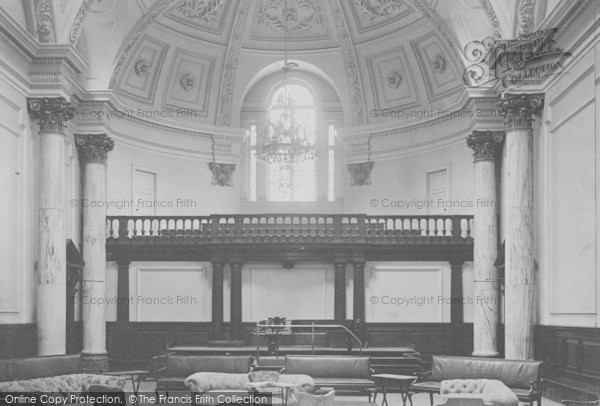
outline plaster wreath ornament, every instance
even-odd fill
[[[382,17],[388,16],[401,9],[403,5],[403,0],[354,0],[362,12],[363,18],[367,18],[371,21],[375,20]]]
[[[389,87],[395,89],[399,88],[402,82],[402,77],[400,73],[396,71],[392,71],[390,72],[389,72],[386,78],[387,83]]]
[[[273,30],[283,33],[286,31],[292,33],[296,33],[309,30],[314,24],[323,25],[324,21],[324,15],[319,0],[262,0],[258,13],[258,17],[256,21],[259,26],[264,25],[268,26]]]
[[[180,84],[184,91],[189,91],[193,89],[196,83],[196,79],[195,76],[190,73],[187,73],[182,76],[180,80]]]
[[[446,70],[447,62],[444,56],[439,54],[435,55],[430,63],[431,68],[434,73],[439,74],[443,73]]]
[[[369,161],[367,162],[358,163],[352,164],[348,164],[347,166],[350,173],[350,186],[363,186],[372,184],[370,178],[372,170],[374,166],[374,161]]]
[[[218,21],[218,15],[224,4],[224,0],[187,0],[182,2],[182,4],[177,7],[177,11],[185,17],[192,20],[196,20],[210,25]]]
[[[151,65],[149,61],[147,59],[141,58],[135,64],[134,68],[135,72],[138,77],[144,77],[148,75],[150,71]]]

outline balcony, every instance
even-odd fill
[[[150,260],[212,260],[225,250],[228,257],[237,255],[246,260],[319,260],[342,256],[351,257],[362,254],[368,260],[445,260],[449,256],[457,255],[466,260],[472,259],[473,241],[471,235],[473,216],[467,215],[437,216],[373,216],[362,214],[237,214],[233,215],[189,216],[107,216],[107,259]]]

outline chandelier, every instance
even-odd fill
[[[265,122],[257,128],[257,158],[270,165],[274,164],[283,169],[291,170],[298,163],[315,158],[315,146],[311,138],[310,130],[296,120],[294,101],[288,91],[287,74],[299,65],[288,60],[287,56],[288,34],[288,22],[293,14],[289,8],[286,0],[282,13],[284,17],[284,61],[282,69],[284,86],[275,103],[271,108],[278,113],[276,117],[272,117],[269,112]]]

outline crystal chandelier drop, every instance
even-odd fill
[[[299,65],[288,60],[287,56],[288,34],[288,21],[291,14],[286,1],[282,12],[285,22],[284,31],[284,61],[282,69],[284,87],[272,109],[278,113],[276,117],[268,117],[265,123],[258,127],[257,148],[257,158],[270,165],[274,164],[289,171],[298,163],[315,158],[315,147],[308,130],[300,123],[296,121],[294,102],[288,93],[287,74]]]

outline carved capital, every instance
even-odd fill
[[[467,146],[474,150],[474,162],[485,161],[495,161],[497,154],[501,147],[504,137],[504,131],[480,131],[474,130],[467,138]]]
[[[544,93],[530,94],[525,93],[519,94],[506,93],[497,103],[498,112],[504,119],[505,130],[524,129],[532,129],[532,115],[541,111],[543,107],[544,97]]]
[[[209,168],[212,173],[212,180],[211,184],[220,186],[233,187],[233,180],[232,178],[235,171],[236,165],[234,164],[229,164],[210,162],[209,164]]]
[[[351,164],[347,164],[348,169],[350,173],[350,186],[358,186],[369,185],[372,183],[370,178],[372,170],[374,166],[374,161],[369,161],[367,162]]]
[[[76,134],[75,139],[81,162],[84,163],[98,163],[105,164],[107,159],[107,153],[114,148],[114,141],[105,134]]]
[[[64,133],[64,124],[69,120],[73,118],[75,114],[75,108],[63,98],[48,98],[28,99],[28,110],[33,119],[38,119],[39,129],[40,132],[51,132],[49,131]]]

